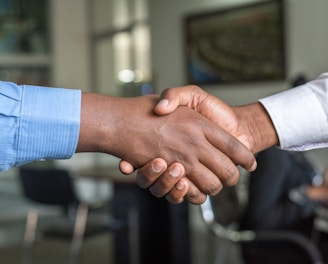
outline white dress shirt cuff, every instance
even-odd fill
[[[259,100],[270,116],[278,135],[280,145],[281,149],[302,151],[311,149],[327,147],[328,145],[328,128],[327,115],[320,101],[311,88],[311,85],[304,85]]]

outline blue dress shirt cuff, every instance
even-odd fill
[[[75,152],[78,141],[80,125],[81,97],[81,91],[71,89],[51,88],[26,85],[22,87],[22,95],[21,114],[18,135],[18,141],[16,162],[15,166],[30,162],[35,160],[46,159],[66,159],[71,157]]]

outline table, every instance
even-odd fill
[[[119,264],[187,264],[191,263],[190,256],[190,240],[188,203],[186,202],[178,205],[174,205],[167,202],[165,198],[156,198],[147,191],[138,187],[135,181],[135,175],[128,176],[121,173],[117,167],[97,167],[84,170],[79,173],[82,177],[108,178],[113,184],[114,192],[111,213],[116,220],[129,223],[127,232],[115,234],[114,263]]]

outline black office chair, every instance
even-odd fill
[[[89,221],[88,217],[89,209],[94,209],[91,205],[80,201],[76,194],[73,181],[69,171],[64,169],[50,168],[35,168],[22,166],[19,170],[19,177],[23,193],[26,198],[36,204],[56,206],[60,206],[67,221],[63,222],[56,222],[43,228],[41,232],[44,237],[49,238],[63,238],[71,240],[71,262],[75,264],[80,262],[81,247],[84,238],[110,231],[120,231],[126,227],[123,223],[112,221],[108,218],[107,220],[102,219],[93,221]],[[36,207],[30,209],[27,216],[26,226],[24,240],[24,257],[23,261],[30,264],[32,260],[32,249],[35,238],[38,219],[38,211]],[[97,204],[97,209],[100,207]]]
[[[263,231],[239,230],[239,221],[243,211],[243,205],[239,203],[237,193],[236,187],[225,187],[218,196],[210,197],[208,196],[206,201],[200,206],[202,217],[208,229],[216,238],[220,238],[220,246],[216,249],[214,263],[217,264],[226,264],[229,256],[229,251],[234,243],[241,245],[255,244],[259,245],[257,252],[259,258],[256,263],[268,263],[270,257],[273,263],[286,263],[291,264],[300,262],[294,262],[277,250],[275,256],[262,256],[261,249],[272,246],[273,243],[283,247],[287,247],[291,250],[295,250],[295,254],[299,254],[307,263],[316,264],[323,264],[322,256],[312,241],[300,233],[293,231],[286,231],[282,230],[272,231]]]

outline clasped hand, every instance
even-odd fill
[[[151,132],[156,134],[157,143],[154,147],[160,155],[153,159],[149,156],[144,159],[147,163],[141,167],[126,159],[120,161],[120,168],[123,173],[129,174],[138,169],[136,179],[138,185],[142,188],[147,188],[156,197],[166,197],[170,203],[181,203],[184,199],[194,204],[199,204],[205,201],[207,195],[214,195],[219,193],[223,186],[237,183],[239,176],[238,164],[250,172],[256,168],[256,163],[253,153],[255,147],[250,136],[246,134],[235,112],[227,105],[218,99],[195,86],[187,86],[167,90],[161,95],[161,99],[154,109],[157,116],[152,119],[159,122],[157,130]],[[157,155],[154,150],[152,154]],[[153,137],[156,135],[148,135]]]

